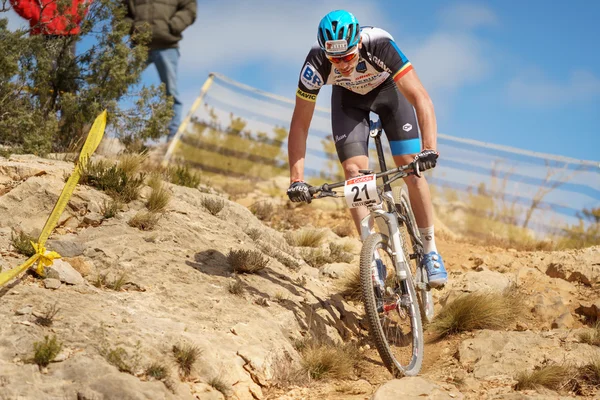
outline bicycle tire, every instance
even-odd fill
[[[392,266],[393,270],[399,267],[394,262],[391,249],[388,244],[388,238],[380,233],[373,233],[364,241],[360,257],[360,278],[366,317],[370,334],[384,364],[393,376],[397,377],[418,375],[423,362],[424,340],[419,304],[410,273],[407,273],[407,278],[403,280],[394,277],[385,281],[385,287],[381,301],[381,307],[378,307],[378,301],[373,276],[373,266],[376,252],[386,266]],[[400,325],[406,323],[406,318],[410,327],[400,328]],[[403,306],[398,306],[398,298],[402,298]],[[390,288],[391,283],[398,287]]]
[[[410,254],[415,252],[416,243],[413,241],[413,237],[409,233],[409,228],[419,236],[418,228],[416,221],[410,202],[409,198],[405,190],[401,189],[395,201],[400,207],[401,212],[406,218],[407,224],[412,225],[408,228],[404,223],[400,228],[402,238],[402,242],[404,254],[407,261],[410,265],[412,273],[415,278],[416,282],[421,282],[428,286],[428,277],[425,269],[420,264],[420,259],[410,260]],[[432,323],[434,316],[434,303],[431,289],[416,289],[420,303],[420,307],[422,320],[428,323]],[[412,252],[408,246],[409,242],[412,246]]]

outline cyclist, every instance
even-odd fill
[[[361,27],[353,14],[344,10],[335,10],[324,16],[318,27],[317,41],[310,50],[300,74],[295,106],[291,122],[288,143],[288,151],[291,184],[286,194],[293,202],[312,201],[308,190],[309,186],[304,180],[304,163],[308,131],[314,111],[317,94],[324,84],[333,84],[331,102],[332,130],[338,156],[343,168],[346,179],[358,176],[361,169],[368,169],[368,140],[370,112],[378,114],[391,147],[392,155],[397,166],[407,164],[415,160],[435,165],[438,155],[436,148],[437,124],[432,102],[411,64],[398,47],[390,34],[381,29],[373,27]],[[425,255],[422,261],[426,268],[431,287],[441,287],[447,282],[447,275],[443,260],[436,247],[434,235],[434,213],[428,185],[424,177],[411,176],[405,179],[411,203],[424,246]],[[352,216],[357,229],[360,234],[360,222],[368,213],[366,207],[351,209]],[[419,136],[419,126],[421,130],[422,142]]]

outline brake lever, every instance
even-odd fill
[[[341,197],[339,194],[333,191],[321,191],[317,196],[316,198],[333,197]]]

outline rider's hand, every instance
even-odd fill
[[[436,166],[437,161],[439,154],[437,151],[429,149],[425,149],[415,156],[414,162],[419,164],[419,170],[422,171],[433,168]]]
[[[301,181],[297,181],[292,183],[288,189],[287,194],[289,198],[292,202],[304,202],[311,203],[312,197],[309,191],[309,185],[305,182]]]

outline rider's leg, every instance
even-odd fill
[[[357,156],[351,157],[342,162],[342,165],[344,170],[345,178],[348,179],[359,175],[359,170],[363,170],[368,168],[368,156]],[[360,223],[365,216],[368,215],[368,211],[366,207],[362,207],[354,208],[350,209],[351,214],[353,219],[358,233],[361,234],[361,230]]]

